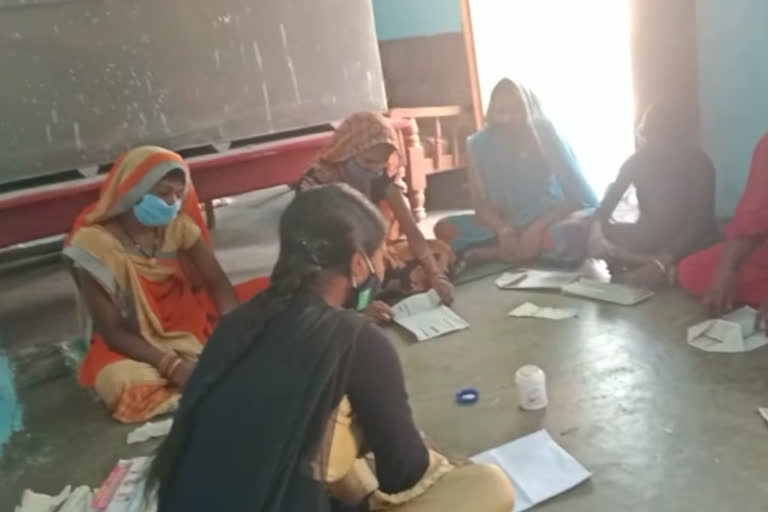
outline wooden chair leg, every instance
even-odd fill
[[[426,198],[425,189],[415,189],[411,188],[409,191],[409,197],[414,217],[418,221],[424,220],[426,217],[426,210],[425,206],[426,202]]]
[[[204,203],[205,207],[205,213],[207,226],[209,230],[214,230],[216,225],[215,212],[213,201],[209,200]]]
[[[410,119],[409,126],[403,130],[406,156],[406,170],[405,177],[408,190],[408,196],[413,214],[417,221],[423,220],[426,216],[425,201],[426,203],[427,170],[432,164],[431,160],[425,158],[419,135],[418,125],[414,119]]]

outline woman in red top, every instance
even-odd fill
[[[759,141],[754,152],[747,183],[732,220],[725,229],[725,241],[704,251],[691,255],[680,263],[678,273],[680,285],[697,296],[702,296],[711,314],[719,315],[728,311],[736,304],[746,304],[756,307],[768,297],[768,132]]]

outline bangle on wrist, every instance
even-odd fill
[[[178,357],[174,352],[170,352],[164,354],[156,366],[156,368],[160,374],[165,375],[167,371],[168,366]]]
[[[176,359],[169,365],[167,370],[165,373],[165,377],[167,378],[171,378],[173,374],[179,367],[183,362],[183,361],[180,357],[176,357]]]

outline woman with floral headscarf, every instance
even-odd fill
[[[426,240],[413,217],[397,176],[399,165],[399,143],[396,132],[389,121],[381,115],[369,112],[361,112],[350,116],[338,127],[329,143],[319,154],[316,161],[295,187],[299,192],[315,186],[333,183],[346,183],[354,188],[379,207],[389,225],[390,241],[387,247],[387,268],[382,295],[387,296],[405,295],[434,288],[444,302],[449,303],[453,297],[453,287],[447,277],[455,258],[447,244],[434,240]],[[387,321],[392,319],[391,309],[382,301],[375,301],[367,312],[379,321]],[[399,238],[400,230],[405,236],[404,241]]]
[[[145,146],[130,150],[115,163],[103,185],[98,201],[86,209],[75,222],[64,253],[73,266],[75,277],[93,321],[94,331],[89,349],[81,365],[79,377],[83,385],[94,389],[112,411],[115,419],[127,423],[144,421],[174,407],[219,316],[235,308],[241,298],[252,295],[267,285],[266,280],[254,280],[234,289],[215,258],[185,161],[177,154],[159,147]]]

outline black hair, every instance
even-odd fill
[[[675,141],[688,136],[690,132],[684,116],[680,108],[669,102],[661,101],[649,105],[644,112],[638,125],[637,134],[647,140],[651,139],[659,141]]]
[[[187,173],[182,169],[177,167],[171,170],[163,176],[162,180],[168,180],[179,181],[186,184],[187,178]]]
[[[248,336],[227,337],[227,356],[214,365],[209,360],[207,375],[183,396],[172,430],[158,451],[149,474],[146,497],[158,494],[161,504],[163,500],[163,487],[169,482],[193,424],[195,412],[201,401],[236,364],[253,345],[258,343],[273,318],[285,311],[298,293],[313,286],[323,273],[347,273],[353,254],[361,251],[370,256],[384,243],[386,234],[385,224],[377,209],[358,192],[343,183],[312,188],[298,193],[282,215],[279,228],[280,254],[271,276],[269,288],[251,300],[248,309],[256,313],[249,317]],[[213,338],[208,344],[218,343]]]

